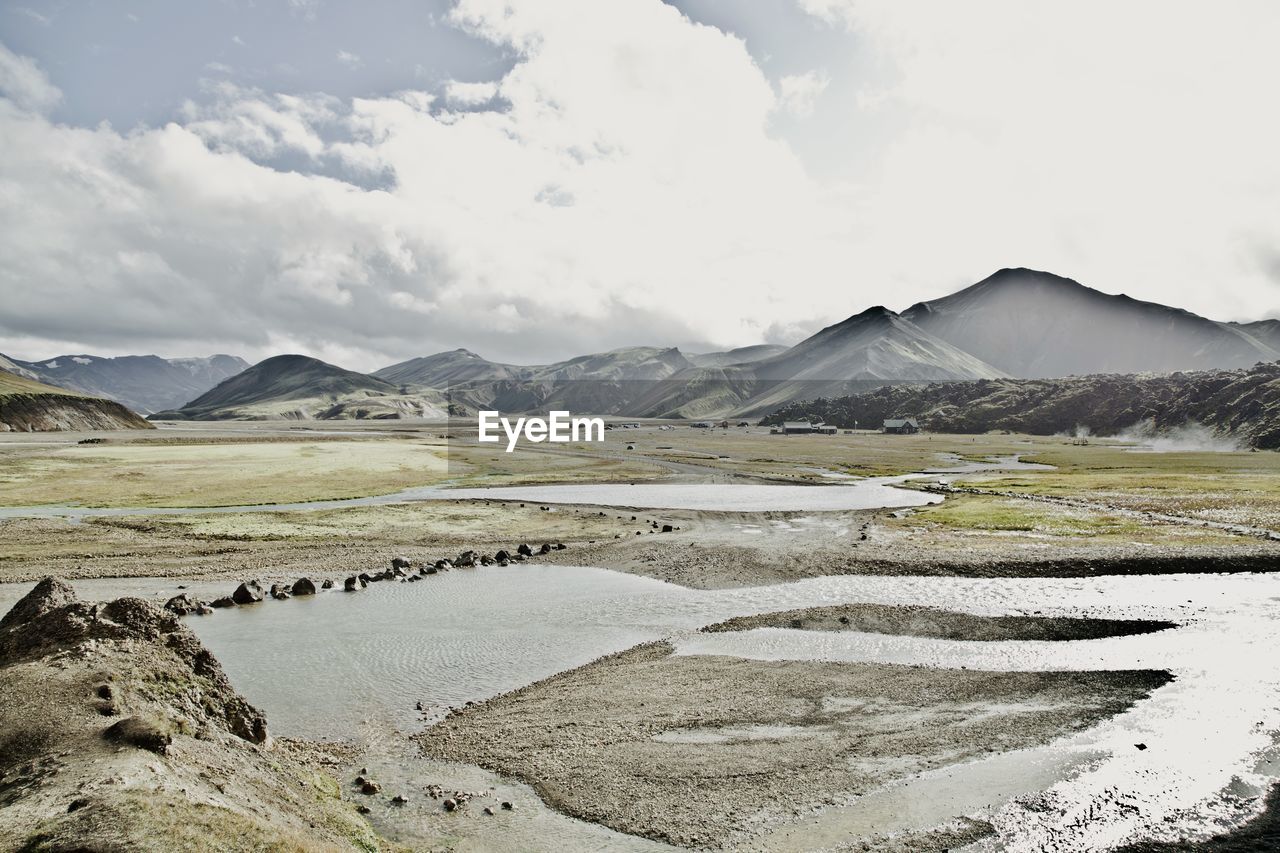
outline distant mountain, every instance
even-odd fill
[[[5,359],[25,374],[51,385],[116,400],[143,414],[181,405],[250,366],[242,358],[226,355],[216,355],[205,358],[164,359],[153,355],[108,358],[89,355],[65,355],[37,362]]]
[[[373,376],[396,384],[441,389],[458,382],[491,381],[518,378],[527,374],[530,368],[492,362],[468,350],[462,348],[397,363],[373,372]]]
[[[901,316],[931,334],[1015,377],[1040,378],[1103,373],[1165,372],[1251,366],[1258,362],[1280,359],[1280,351],[1238,325],[1213,321],[1181,309],[1100,292],[1058,275],[1025,269],[1003,269],[982,281],[945,298],[915,304]]]
[[[686,358],[697,367],[722,367],[759,361],[786,352],[788,346],[760,344],[742,347],[726,351],[697,354],[686,354]]]
[[[1226,438],[1261,449],[1280,449],[1280,364],[1270,363],[1246,369],[1136,375],[1092,375],[1060,379],[1007,379],[883,387],[856,396],[795,402],[781,408],[765,419],[766,424],[789,420],[814,420],[846,428],[855,426],[878,428],[888,418],[916,417],[927,431],[974,434],[998,429],[1039,435],[1070,434],[1080,429],[1096,435],[1111,436],[1126,433],[1148,438],[1174,432],[1190,445],[1215,437]]]
[[[846,394],[891,382],[917,382],[933,380],[996,378],[1006,374],[924,331],[888,309],[877,306],[824,329],[782,353],[752,363],[721,368],[696,368],[676,374],[638,401],[642,414],[660,417],[709,417],[762,414],[793,400]]]
[[[120,403],[49,386],[6,369],[0,369],[0,432],[67,431],[96,430],[141,429],[153,428],[150,424]],[[0,367],[8,360],[0,357]]]
[[[1267,346],[1280,351],[1280,320],[1270,319],[1245,323],[1228,323],[1224,325],[1236,328]]]
[[[283,355],[270,358],[230,378],[178,409],[158,412],[151,416],[152,420],[378,419],[406,417],[444,417],[441,395],[433,393],[412,393],[380,378],[347,370],[304,355]]]

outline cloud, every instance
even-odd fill
[[[337,51],[336,58],[338,62],[351,69],[360,68],[363,64],[361,57],[354,53],[341,49]]]
[[[86,341],[80,349],[231,349],[256,357],[284,344],[317,353],[339,348],[360,368],[463,344],[498,358],[540,360],[639,343],[746,343],[756,338],[742,316],[747,305],[768,312],[769,294],[780,280],[811,279],[825,251],[804,249],[826,222],[820,195],[789,148],[768,134],[775,93],[738,39],[689,21],[663,3],[634,1],[604,7],[584,0],[560,4],[461,3],[452,21],[517,53],[515,67],[501,79],[437,104],[427,92],[342,101],[322,96],[289,96],[219,83],[168,126],[122,134],[109,128],[68,128],[11,107],[0,120],[6,154],[0,178],[11,198],[0,215],[0,289],[23,292],[0,317],[0,336]],[[380,189],[333,177],[347,172],[390,176]],[[457,102],[500,89],[503,101],[488,110]],[[796,249],[813,262],[798,268],[789,255]]]
[[[1097,25],[1102,6],[1068,7],[937,3],[923,15],[893,3],[806,2],[859,61],[855,78],[835,55],[811,58],[774,86],[739,38],[690,20],[659,0],[460,1],[446,22],[498,46],[514,64],[496,79],[349,100],[212,83],[166,125],[129,131],[68,126],[47,118],[58,91],[30,59],[0,53],[0,258],[0,348],[49,342],[51,352],[239,352],[250,358],[299,349],[361,369],[460,345],[502,360],[539,361],[632,344],[685,344],[705,350],[795,337],[879,302],[896,308],[955,289],[1010,264],[1046,267],[1093,285],[1225,316],[1253,316],[1269,272],[1250,247],[1280,244],[1275,211],[1280,200],[1280,128],[1264,105],[1277,75],[1275,12],[1243,2],[1208,17],[1177,4],[1107,6],[1107,27]],[[793,140],[833,138],[834,165],[816,180]]]
[[[62,98],[62,92],[48,80],[47,76],[32,59],[16,54],[0,43],[0,93],[21,108],[42,112],[52,109]]]
[[[24,16],[33,21],[41,26],[49,26],[52,22],[51,18],[35,10],[28,7],[14,7],[13,11]]]
[[[480,106],[492,101],[497,96],[498,90],[497,82],[464,82],[452,80],[445,84],[445,97],[452,104],[465,107],[471,107]]]
[[[816,71],[810,71],[803,74],[782,76],[778,82],[780,106],[797,117],[807,117],[813,114],[816,101],[831,83],[827,76]]]

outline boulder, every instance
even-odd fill
[[[566,545],[561,542],[557,542],[554,546],[555,550],[566,550]]]
[[[181,616],[194,612],[205,606],[202,602],[186,593],[182,593],[171,598],[164,604],[164,608],[176,615]]]
[[[454,565],[458,567],[470,568],[476,565],[479,555],[474,550],[468,550],[459,555],[458,558],[454,561]]]
[[[111,726],[102,734],[107,740],[121,745],[132,746],[165,755],[173,739],[171,726],[167,722],[151,717],[135,716],[122,719]]]
[[[673,532],[673,526],[670,524],[663,524],[661,530],[664,533],[668,533]]]
[[[407,569],[411,567],[411,562],[408,558],[401,556],[392,557],[391,563],[392,569]]]
[[[428,566],[424,566],[421,571],[425,575],[432,575],[436,574],[439,570],[433,565]]]
[[[453,562],[447,559],[442,559],[435,562],[434,567],[439,571],[447,571],[448,569],[453,568]]]
[[[344,584],[344,590],[348,592],[357,591],[364,588],[367,585],[361,576],[352,576],[345,579]]]
[[[272,584],[269,593],[273,599],[281,600],[285,600],[289,598],[290,594],[287,588],[279,584]]]
[[[237,602],[230,596],[225,596],[216,599],[209,603],[212,608],[224,608],[236,606]]]
[[[322,583],[322,588],[327,590],[334,587],[334,581],[331,579],[325,578]]]
[[[549,553],[553,550],[553,546],[549,543],[543,543],[539,549],[539,554],[545,555]]]
[[[521,543],[517,548],[517,554],[525,556],[531,556],[533,553],[531,546],[526,543]]]
[[[381,790],[381,786],[377,783],[371,780],[365,780],[361,786],[362,793],[366,795],[371,795],[379,793]]]
[[[362,582],[361,585],[364,586],[373,581],[373,577],[367,573],[361,573],[356,577]]]
[[[488,566],[494,564],[494,558],[488,555],[482,555],[480,558],[480,564],[483,566]]]
[[[511,555],[504,549],[497,552],[494,556],[495,561],[501,564],[511,561]]]
[[[292,585],[291,590],[293,595],[298,596],[313,595],[317,593],[317,586],[308,578],[304,577],[299,579]]]
[[[263,600],[264,596],[263,590],[259,582],[255,580],[251,580],[240,584],[232,594],[233,601],[237,604],[242,605],[260,602]]]

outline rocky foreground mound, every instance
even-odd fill
[[[917,417],[924,429],[937,432],[970,433],[1004,430],[1045,436],[1084,429],[1098,435],[1118,435],[1135,429],[1150,434],[1195,425],[1258,449],[1280,449],[1280,363],[1260,363],[1249,369],[1186,372],[1163,375],[1094,375],[1061,379],[1033,380],[1007,379],[884,387],[866,394],[794,403],[783,407],[762,422],[771,424],[804,419],[847,427],[878,428],[885,418]]]
[[[249,850],[374,850],[379,846],[370,828],[340,796],[337,781],[294,758],[289,749],[272,746],[264,716],[233,689],[215,658],[177,617],[141,599],[125,598],[102,604],[79,602],[70,586],[51,577],[41,582],[0,621],[0,851]]]

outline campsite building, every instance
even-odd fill
[[[920,430],[918,422],[915,418],[907,418],[905,419],[886,419],[883,423],[882,431],[887,434],[917,434]]]

